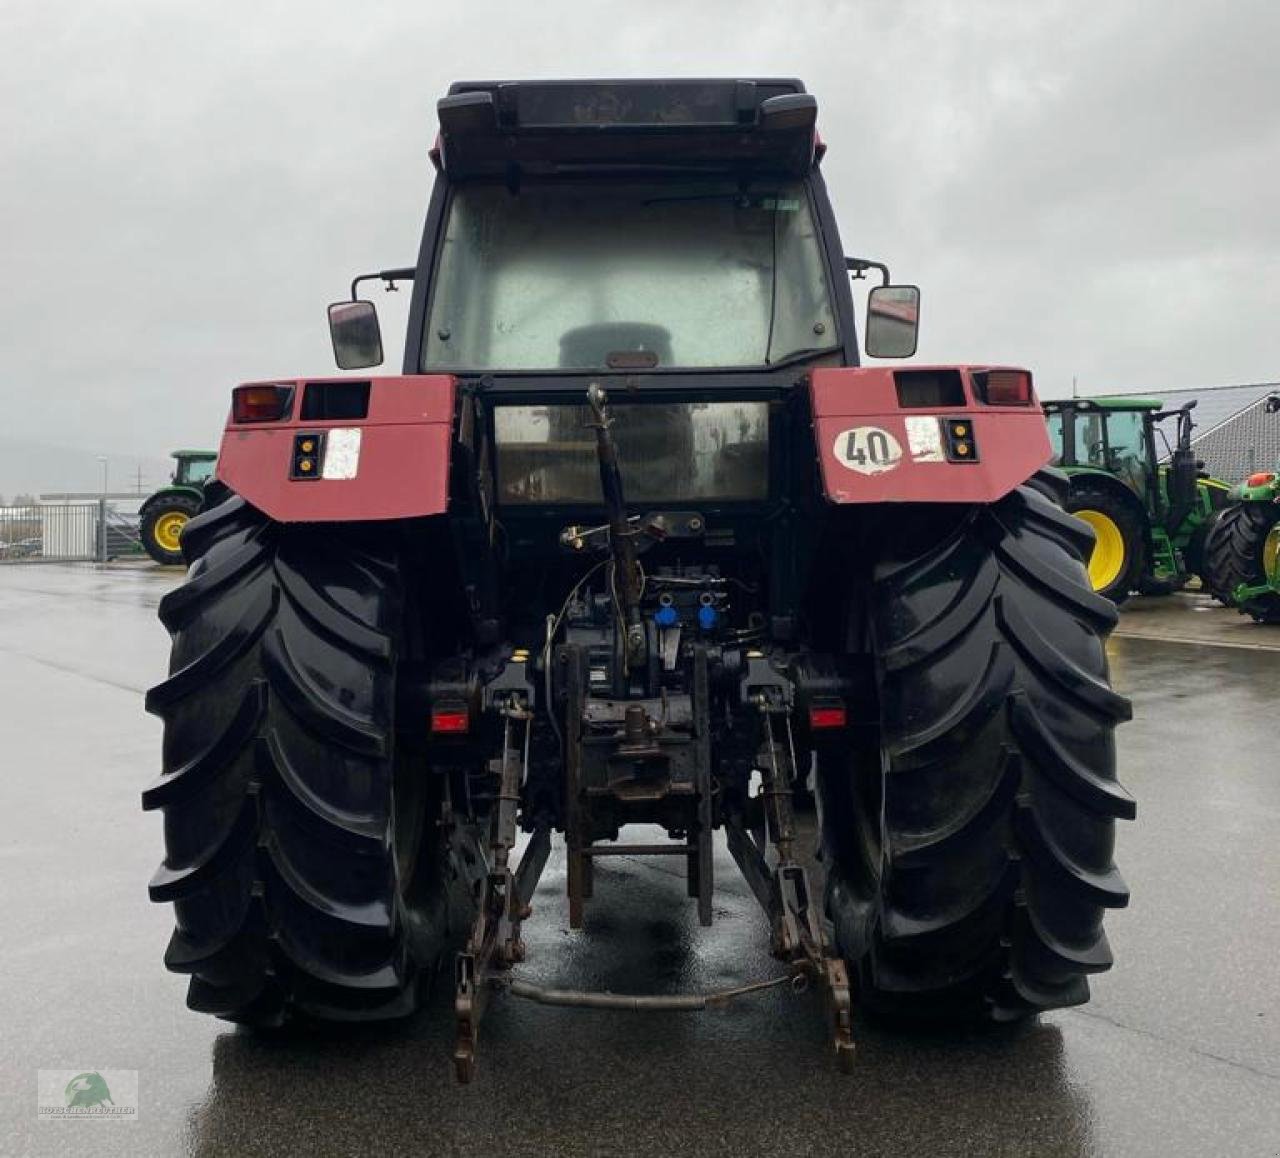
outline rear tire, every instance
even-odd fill
[[[237,1022],[276,1026],[297,1013],[340,1022],[404,1016],[415,1009],[420,978],[446,944],[451,873],[439,827],[432,823],[436,778],[399,757],[394,726],[397,663],[404,644],[402,578],[395,551],[363,537],[359,528],[284,527],[267,520],[238,497],[219,487],[207,511],[189,524],[182,543],[193,563],[187,583],[164,598],[159,615],[173,638],[170,677],[148,693],[147,708],[164,719],[163,775],[143,793],[143,808],[163,810],[166,857],[149,886],[152,900],[173,903],[177,926],[164,957],[170,970],[190,975],[188,1006]]]
[[[1128,702],[1109,688],[1104,642],[1116,619],[1115,608],[1091,591],[1083,564],[1091,543],[1088,531],[1045,496],[1053,477],[1039,477],[992,507],[975,509],[960,519],[926,507],[915,548],[903,543],[875,566],[870,589],[870,639],[878,675],[881,723],[878,746],[825,762],[820,779],[824,843],[829,864],[827,905],[839,946],[856,978],[858,1006],[874,1014],[910,1021],[1007,1021],[1088,1000],[1087,975],[1110,968],[1112,957],[1102,925],[1104,909],[1126,905],[1129,893],[1112,862],[1114,820],[1134,816],[1134,800],[1115,782],[1113,727],[1131,714]],[[924,525],[934,518],[952,521],[949,535]]]
[[[174,494],[155,500],[144,507],[141,513],[139,528],[141,543],[147,554],[156,562],[162,565],[175,566],[184,564],[184,556],[179,541],[187,523],[197,514],[201,507],[200,501],[190,495]]]
[[[1203,519],[1190,536],[1184,554],[1184,558],[1187,570],[1199,578],[1201,588],[1204,593],[1212,594],[1208,573],[1209,571],[1207,548],[1208,539],[1221,517],[1222,512],[1221,507],[1213,510]]]
[[[1146,536],[1143,517],[1135,501],[1127,500],[1106,487],[1080,478],[1071,482],[1065,509],[1088,524],[1094,533],[1095,543],[1085,556],[1088,578],[1093,590],[1117,605],[1123,603],[1141,582],[1146,567]]]
[[[1206,546],[1208,577],[1213,595],[1229,606],[1235,606],[1234,592],[1242,585],[1258,586],[1268,582],[1267,568],[1276,566],[1275,554],[1280,553],[1280,504],[1264,502],[1242,502],[1224,510],[1209,536]],[[1238,607],[1239,611],[1262,623],[1280,623],[1280,592],[1273,591],[1253,598]]]

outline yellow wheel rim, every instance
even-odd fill
[[[1087,566],[1091,585],[1095,591],[1102,591],[1113,585],[1123,575],[1127,560],[1127,554],[1123,534],[1114,520],[1105,513],[1091,509],[1084,509],[1073,512],[1075,516],[1088,524],[1095,532],[1095,544]]]
[[[171,553],[179,552],[180,533],[190,517],[186,513],[175,511],[162,514],[155,524],[153,534],[155,541],[164,552]]]
[[[1266,581],[1274,585],[1280,583],[1280,523],[1276,523],[1271,529],[1264,543],[1262,555],[1263,571]]]

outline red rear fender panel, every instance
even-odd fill
[[[1030,404],[996,406],[983,403],[973,381],[973,374],[1008,367],[909,367],[815,369],[810,381],[812,410],[825,496],[833,503],[992,503],[1005,496],[1050,461],[1051,449],[1042,410],[1032,393]],[[959,371],[964,391],[964,405],[908,407],[901,406],[894,372],[916,372],[924,370]],[[971,461],[948,461],[946,422],[968,424],[977,456]]]
[[[449,470],[456,389],[455,379],[445,374],[370,378],[368,413],[364,419],[303,421],[299,416],[306,386],[338,379],[272,380],[272,384],[294,385],[290,414],[278,422],[237,424],[232,414],[223,436],[217,467],[217,478],[271,518],[281,522],[327,522],[405,519],[442,513],[447,509]],[[315,478],[291,478],[299,436],[316,434],[319,453]],[[336,469],[339,443],[344,451],[342,469]]]

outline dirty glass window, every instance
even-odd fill
[[[764,499],[768,492],[768,404],[729,402],[682,404],[611,404],[614,434],[629,504],[654,502]],[[601,503],[601,493],[594,431],[589,425],[589,407],[567,406],[499,406],[494,413],[499,503]]]
[[[1104,436],[1103,414],[1098,411],[1076,411],[1074,415],[1075,431],[1075,457],[1077,465],[1094,467],[1105,469],[1106,442]]]
[[[185,463],[182,469],[182,481],[192,484],[201,484],[209,480],[213,475],[215,464],[214,460],[193,460]]]
[[[1108,415],[1107,425],[1108,458],[1107,467],[1136,491],[1141,492],[1146,484],[1148,465],[1145,445],[1143,415],[1138,412],[1113,412]]]
[[[1134,412],[1095,411],[1075,412],[1075,460],[1078,465],[1096,468],[1116,475],[1140,494],[1144,488],[1149,474],[1144,440],[1142,414]]]
[[[1047,414],[1047,425],[1050,442],[1053,453],[1051,461],[1051,465],[1062,465],[1064,449],[1063,442],[1063,417],[1061,412],[1054,411]]]
[[[741,188],[734,182],[700,179],[658,182],[528,182],[515,191],[495,185],[462,185],[452,196],[426,322],[423,369],[456,371],[653,369],[765,366],[803,351],[831,349],[838,343],[819,239],[803,183],[782,181]]]
[[[1142,414],[1134,412],[1111,412],[1108,417],[1108,427],[1107,432],[1109,448],[1112,454],[1126,456],[1144,456]]]

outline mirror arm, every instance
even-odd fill
[[[871,270],[877,270],[881,273],[883,287],[891,284],[890,272],[886,264],[866,259],[845,256],[845,262],[847,271],[852,274],[855,279],[862,279]]]
[[[415,267],[403,267],[360,275],[354,278],[351,284],[351,301],[358,301],[358,287],[361,282],[367,281],[380,280],[384,281],[388,292],[395,290],[394,282],[404,280],[413,280],[416,272]]]

